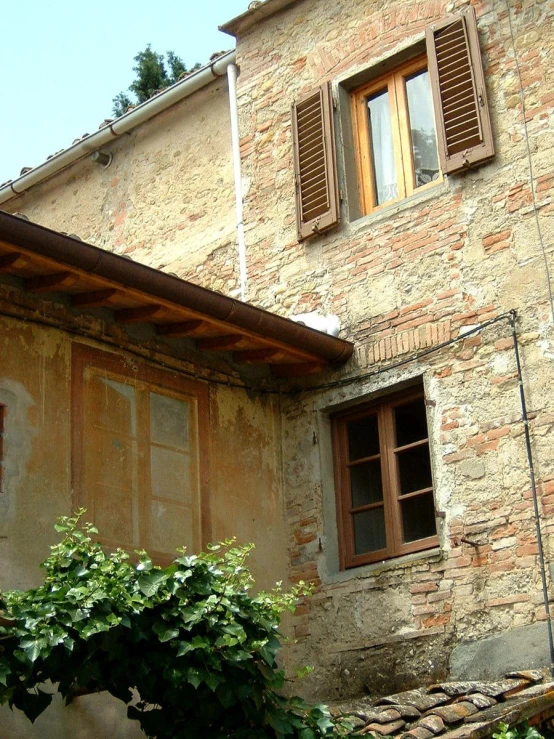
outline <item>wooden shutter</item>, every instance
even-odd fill
[[[453,173],[487,160],[494,156],[494,149],[476,21],[474,8],[470,5],[461,15],[448,17],[426,29],[427,50],[436,122],[439,154],[441,162],[441,168],[444,173]]]
[[[300,241],[328,230],[339,222],[339,204],[332,101],[330,86],[326,84],[294,104],[292,108],[292,119],[298,237]]]

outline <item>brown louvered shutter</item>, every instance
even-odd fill
[[[339,222],[339,204],[332,101],[330,85],[327,84],[292,105],[292,119],[298,237],[300,241],[328,230]]]
[[[442,171],[446,173],[454,173],[494,157],[494,148],[475,14],[473,7],[469,6],[461,15],[448,17],[426,29],[427,50],[435,113],[439,153]]]

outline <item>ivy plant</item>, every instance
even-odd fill
[[[285,592],[279,587],[268,593],[251,594],[252,578],[245,564],[251,546],[236,546],[231,542],[211,547],[208,552],[194,555],[182,551],[169,567],[155,566],[146,552],[138,552],[138,563],[122,550],[108,553],[93,538],[99,533],[92,524],[81,523],[82,510],[77,515],[60,519],[56,528],[63,536],[43,565],[46,575],[43,585],[33,590],[4,592],[0,597],[0,701],[22,710],[32,722],[51,704],[53,690],[61,693],[67,704],[83,692],[107,691],[127,704],[128,717],[138,721],[145,735],[159,739],[179,737],[229,737],[244,739],[295,737],[309,739],[343,735],[349,728],[333,720],[324,705],[309,706],[299,697],[285,697],[281,691],[286,676],[276,663],[280,645],[279,622],[285,609],[293,610],[302,587]]]
[[[500,723],[496,732],[492,734],[493,739],[546,739],[535,727],[531,727],[527,722],[523,722],[513,727],[509,727],[506,723]]]

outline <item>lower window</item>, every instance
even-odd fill
[[[341,566],[343,569],[394,557],[433,547],[438,543],[425,404],[423,390],[418,389],[389,397],[384,401],[337,414],[332,419]]]
[[[207,410],[205,387],[168,371],[154,368],[138,362],[131,365],[124,357],[75,344],[73,351],[73,429],[74,459],[73,477],[78,503],[87,509],[87,517],[98,526],[102,543],[112,548],[121,547],[127,550],[145,549],[159,561],[173,556],[177,547],[186,546],[194,551],[202,546],[203,521],[202,508],[203,467],[200,456],[206,445],[204,436]]]

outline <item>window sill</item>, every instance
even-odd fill
[[[351,233],[354,234],[361,230],[365,230],[368,226],[388,220],[397,214],[409,210],[426,202],[442,196],[450,191],[449,181],[446,177],[441,183],[432,188],[414,194],[400,201],[397,201],[370,214],[362,216],[350,221],[348,225]]]
[[[438,547],[433,548],[395,558],[353,568],[330,574],[323,578],[324,584],[334,584],[367,577],[374,577],[383,573],[400,569],[408,569],[414,564],[423,560],[428,560],[434,562],[440,561],[442,557],[442,550]]]

